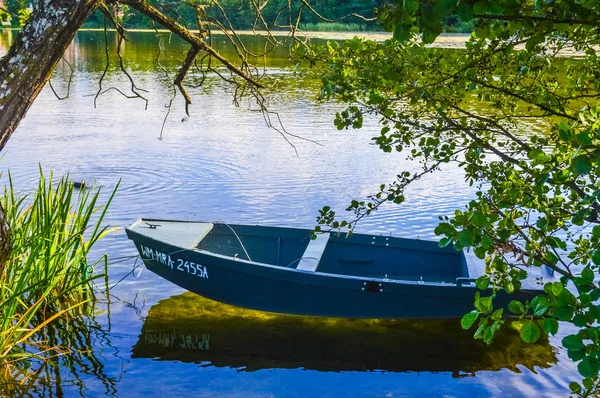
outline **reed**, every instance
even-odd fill
[[[315,23],[300,23],[300,29],[304,31],[325,32],[362,32],[372,30],[367,24],[354,23],[350,22],[346,23],[340,22],[319,22]]]
[[[55,182],[51,171],[47,180],[40,168],[40,179],[37,189],[33,194],[24,196],[16,194],[10,174],[1,202],[12,233],[12,248],[10,257],[0,272],[0,365],[8,366],[26,358],[47,358],[66,349],[44,338],[44,329],[58,319],[79,314],[95,300],[92,279],[104,276],[93,272],[97,265],[103,263],[106,271],[107,258],[106,254],[93,263],[88,263],[88,255],[93,245],[114,229],[102,225],[107,209],[115,194],[116,187],[104,205],[98,205],[100,189],[77,191],[67,176]]]

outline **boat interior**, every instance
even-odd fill
[[[151,234],[153,238],[198,251],[204,251],[255,263],[298,269],[307,272],[315,272],[400,280],[455,283],[457,278],[469,276],[463,255],[452,248],[439,248],[436,242],[412,239],[404,239],[385,236],[354,234],[348,237],[344,234],[328,233],[317,235],[315,240],[310,238],[310,231],[303,229],[259,226],[233,225],[221,223],[191,223],[142,220],[142,222],[129,228],[145,230],[144,234]]]
[[[476,278],[485,274],[485,263],[469,250],[456,251],[451,245],[441,248],[433,241],[374,235],[325,233],[311,240],[311,231],[307,229],[263,226],[237,225],[188,221],[175,221],[141,218],[126,228],[129,238],[136,240],[130,233],[185,249],[227,257],[258,266],[273,266],[284,267],[304,272],[311,272],[379,279],[439,283],[474,286]],[[521,290],[540,290],[543,282],[559,281],[550,268],[544,266],[528,268],[528,278],[522,281]]]

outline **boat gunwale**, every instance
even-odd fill
[[[174,247],[178,249],[169,253],[169,255],[180,252],[188,252],[225,260],[235,263],[240,263],[253,266],[258,269],[263,268],[290,272],[308,276],[316,276],[324,278],[340,279],[352,281],[367,282],[390,283],[397,285],[407,285],[440,287],[451,288],[461,288],[474,290],[476,286],[472,283],[441,282],[421,281],[409,280],[405,279],[381,278],[342,274],[329,273],[316,271],[309,271],[293,268],[232,257],[202,249],[192,248],[187,248],[173,243],[169,243],[131,229],[135,225],[140,221],[158,221],[169,222],[198,223],[198,221],[186,221],[150,219],[139,219],[129,227],[125,228],[127,232],[133,233],[160,244]],[[222,263],[217,266],[246,274],[251,274],[248,269],[244,269],[240,267],[233,267],[226,263]],[[393,238],[408,241],[413,239],[391,237]],[[460,256],[464,259],[462,252],[456,252],[456,256]],[[422,240],[418,241],[435,243],[434,241]],[[286,227],[270,227],[273,228],[284,228],[289,229]],[[363,234],[363,236],[375,236],[373,235]],[[297,230],[305,231],[307,230],[298,228]],[[152,260],[150,257],[142,260]]]
[[[246,228],[259,228],[262,230],[283,230],[297,232],[310,232],[310,229],[306,228],[290,227],[274,225],[246,224],[232,224],[221,221],[200,221],[178,220],[140,218],[124,229],[130,230],[142,222],[162,222],[171,223],[194,224],[206,224],[211,223],[215,225],[221,225],[228,226],[233,228],[237,227]],[[399,237],[390,235],[357,233],[352,233],[352,237],[359,238],[382,238],[391,239],[400,243],[417,242],[434,247],[436,252],[449,255],[462,256],[462,251],[454,250],[451,245],[442,248],[438,246],[436,241],[427,239]],[[419,248],[406,247],[402,245],[396,248],[418,251],[431,252],[435,250],[426,250]],[[279,235],[265,234],[267,235],[256,234],[256,236],[280,237]],[[308,239],[308,237],[300,237],[297,239]],[[339,234],[332,232],[332,237]],[[151,237],[140,232],[135,231],[143,235]]]

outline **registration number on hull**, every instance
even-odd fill
[[[208,278],[207,268],[202,265],[179,258],[179,257],[164,253],[152,248],[140,245],[142,255],[144,260],[152,260],[164,265],[171,269],[187,273],[202,278]]]

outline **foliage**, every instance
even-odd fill
[[[26,14],[24,13],[30,13],[31,3],[27,0],[4,0],[4,10],[9,17],[9,18],[5,20],[10,20],[11,24],[16,27],[21,26],[20,21],[21,16]]]
[[[72,316],[76,311],[95,298],[90,282],[101,275],[93,275],[94,267],[103,261],[106,265],[106,255],[91,265],[87,259],[91,247],[101,238],[112,231],[107,227],[100,227],[107,209],[114,195],[114,191],[105,205],[98,206],[99,191],[86,190],[77,193],[72,183],[66,176],[55,184],[51,174],[47,182],[40,170],[39,186],[32,197],[16,195],[10,176],[9,185],[5,188],[2,203],[7,221],[11,228],[13,244],[9,260],[0,270],[0,363],[7,366],[23,358],[56,352],[61,348],[48,344],[38,334],[58,318]]]
[[[424,166],[416,173],[400,171],[395,182],[385,184],[367,200],[353,201],[348,208],[353,217],[342,222],[331,208],[322,209],[316,230],[352,230],[358,221],[387,202],[403,203],[406,187],[419,178],[442,169],[445,164],[456,163],[461,167],[467,182],[479,188],[475,198],[464,208],[442,218],[435,232],[442,237],[440,246],[453,244],[457,250],[470,247],[486,264],[487,275],[476,282],[479,289],[517,291],[532,267],[548,267],[561,277],[561,282],[547,283],[543,280],[545,294],[529,302],[513,302],[507,310],[522,319],[521,337],[533,343],[543,334],[555,334],[559,327],[557,320],[574,324],[580,330],[562,342],[584,378],[583,386],[572,384],[573,391],[584,395],[594,393],[600,367],[600,287],[596,280],[600,264],[600,106],[600,77],[597,49],[600,44],[600,10],[595,1],[558,0],[554,1],[487,0],[483,1],[432,0],[425,2],[404,0],[381,11],[381,24],[393,32],[394,40],[378,43],[355,39],[342,45],[333,43],[303,55],[313,64],[317,64],[322,72],[322,97],[343,100],[349,106],[335,117],[337,128],[361,128],[364,118],[372,114],[379,118],[382,132],[372,140],[385,152],[400,151]],[[442,19],[456,14],[465,22],[474,21],[475,30],[463,50],[444,50],[425,47],[442,32]],[[489,343],[502,323],[502,311],[478,296],[475,311],[463,317],[463,327],[469,328],[479,321],[475,336]]]
[[[382,6],[386,1],[378,0],[340,2],[332,0],[313,1],[308,3],[322,15],[336,21],[333,25],[323,23],[324,21],[305,7],[301,1],[288,3],[288,0],[272,0],[265,2],[261,2],[261,16],[271,30],[289,30],[290,21],[295,20],[300,15],[302,24],[308,24],[304,28],[309,31],[311,27],[327,29],[326,25],[335,26],[343,31],[360,30],[381,30],[380,25],[375,21],[365,21],[352,17],[346,17],[354,13],[367,16],[372,16],[375,9]],[[228,29],[249,30],[256,26],[256,30],[265,30],[252,1],[244,0],[198,1],[189,2],[149,0],[149,3],[157,7],[163,12],[192,29],[197,26],[196,13],[198,5],[209,16]],[[120,19],[126,28],[152,28],[152,24],[146,18],[142,18],[135,10],[124,8]],[[86,23],[86,27],[103,27],[103,17],[100,12],[96,12]],[[289,15],[280,11],[290,6]]]
[[[381,31],[383,27],[376,21],[367,21],[354,17],[350,17],[353,13],[365,16],[371,16],[380,10],[385,9],[386,2],[382,0],[361,1],[357,0],[342,2],[330,0],[312,1],[308,3],[321,15],[336,22],[327,22],[308,10],[301,2],[289,2],[282,0],[269,0],[261,10],[262,18],[267,21],[270,29],[275,30],[289,30],[289,17],[280,11],[286,7],[292,7],[289,11],[294,21],[299,14],[302,18],[298,28],[303,31],[325,31],[329,32],[350,31]],[[240,30],[250,30],[258,22],[256,10],[252,7],[252,2],[228,0],[217,2],[181,2],[175,1],[165,2],[153,0],[148,2],[157,7],[170,16],[178,20],[187,26],[192,27],[197,26],[195,5],[202,4],[206,13],[224,26]],[[123,25],[128,28],[152,28],[151,22],[132,9],[126,6],[119,5],[118,14]],[[453,15],[442,20],[443,32],[470,33],[475,26],[470,22],[464,22],[459,16]],[[89,28],[103,28],[103,16],[100,11],[96,11],[86,22],[85,26]],[[265,30],[260,23],[255,26],[259,30]]]
[[[0,23],[9,22],[10,22],[11,18],[10,19],[10,14],[0,9]]]
[[[20,27],[22,27],[26,24],[30,17],[32,12],[30,9],[25,9],[27,8],[23,9],[20,9],[18,12],[18,22]]]

